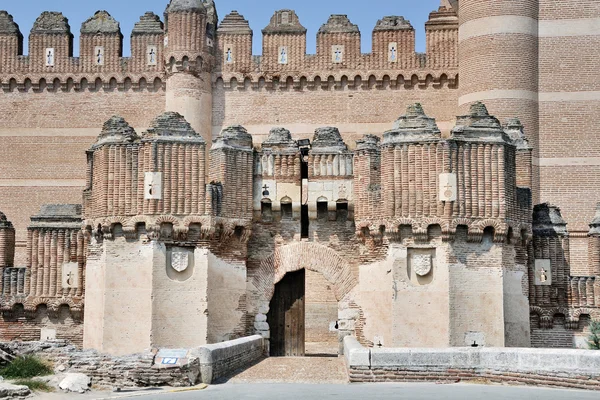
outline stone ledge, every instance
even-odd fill
[[[458,378],[467,380],[471,379],[484,378],[500,382],[513,382],[536,385],[600,390],[600,351],[560,349],[498,348],[445,348],[435,349],[413,348],[389,348],[371,349],[363,347],[354,337],[345,337],[344,342],[344,352],[351,382],[408,381],[432,381]]]

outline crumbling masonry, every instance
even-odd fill
[[[263,31],[262,56],[253,56],[251,25],[236,10],[219,20],[213,0],[171,0],[163,18],[146,12],[131,32],[131,57],[123,57],[120,25],[105,11],[99,11],[81,26],[80,57],[74,57],[72,28],[61,13],[45,12],[36,20],[29,38],[29,56],[23,56],[23,35],[10,14],[0,10],[0,210],[0,266],[1,309],[0,340],[68,339],[76,345],[118,355],[154,348],[190,348],[258,333],[271,341],[272,350],[284,341],[276,320],[280,294],[289,277],[304,272],[303,320],[297,324],[296,351],[339,351],[344,336],[353,335],[364,345],[391,347],[503,346],[510,347],[582,347],[588,321],[600,317],[600,165],[597,121],[600,37],[592,28],[600,11],[595,1],[548,0],[444,1],[426,23],[427,51],[416,53],[414,27],[401,16],[386,16],[375,24],[372,53],[361,53],[359,28],[344,15],[332,15],[317,33],[317,55],[306,54],[306,30],[293,10],[278,10]],[[582,85],[556,76],[586,76]]]

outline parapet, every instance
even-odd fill
[[[407,106],[406,114],[400,117],[394,124],[393,129],[384,133],[383,145],[403,142],[430,141],[439,140],[442,136],[434,118],[431,118],[426,115],[420,103]]]
[[[298,145],[297,141],[293,140],[292,136],[290,131],[284,128],[272,128],[267,139],[267,140],[262,143],[262,150],[269,150],[273,152],[282,153],[298,153]]]
[[[244,35],[252,35],[253,33],[251,29],[248,21],[240,14],[235,10],[230,13],[231,14],[226,15],[222,22],[218,25],[217,34]]]
[[[351,22],[346,15],[335,14],[330,16],[327,22],[321,26],[318,32],[319,34],[336,33],[353,33],[360,34],[359,27]]]
[[[600,201],[597,205],[595,217],[594,218],[590,224],[590,230],[589,235],[592,236],[600,236]]]
[[[72,35],[70,26],[66,17],[62,13],[58,12],[49,12],[45,11],[35,21],[32,29],[30,34],[63,34]]]
[[[0,229],[13,229],[13,226],[11,222],[9,221],[4,213],[0,212]]]
[[[125,119],[119,116],[114,116],[104,123],[101,133],[92,148],[94,149],[107,144],[125,144],[132,143],[140,138],[135,131],[125,120]]]
[[[164,26],[159,16],[151,12],[146,12],[134,26],[132,32],[132,36],[137,35],[162,35],[164,32]]]
[[[31,223],[28,229],[80,229],[82,225],[82,206],[78,204],[46,204],[41,207],[40,212],[36,215],[31,217]]]
[[[171,0],[164,13],[189,12],[198,12],[206,14],[207,12],[202,0]]]
[[[568,236],[567,224],[562,217],[560,208],[549,204],[548,202],[534,206],[533,214],[533,232],[535,236],[542,237]]]
[[[269,25],[262,30],[262,33],[266,35],[273,34],[306,34],[307,30],[304,26],[301,25],[298,16],[294,10],[284,9],[286,10],[280,10],[275,12],[270,21]]]
[[[361,140],[356,141],[357,145],[356,152],[364,151],[379,151],[379,144],[381,140],[378,136],[370,134],[366,134]]]
[[[83,23],[81,29],[81,34],[89,34],[93,35],[100,34],[116,34],[121,35],[120,24],[106,11],[102,10],[96,12],[93,17],[90,18]]]
[[[312,149],[311,153],[315,154],[320,153],[329,153],[327,154],[336,153],[347,152],[348,150],[347,146],[343,140],[338,128],[334,127],[324,127],[316,129],[312,143]]]
[[[380,21],[379,19],[373,31],[386,31],[409,30],[414,30],[414,29],[410,22],[401,16],[385,16]]]
[[[14,22],[13,16],[6,11],[1,10],[0,13],[0,35],[17,35],[22,36],[19,28],[18,24]]]
[[[458,140],[481,141],[493,141],[507,143],[511,143],[510,139],[504,131],[498,119],[490,115],[485,105],[479,101],[471,105],[469,114],[457,117],[456,127],[452,131],[452,139]]]
[[[524,133],[524,127],[518,118],[512,118],[507,120],[504,126],[504,130],[518,150],[531,150],[532,147],[529,142]]]
[[[222,149],[230,149],[250,151],[253,149],[252,136],[242,125],[235,125],[223,129],[218,137],[213,140],[213,144],[211,151]]]
[[[206,144],[206,143],[202,136],[195,131],[182,115],[176,112],[165,112],[154,119],[147,131],[142,136],[142,141],[170,141],[168,142],[177,141],[193,144]]]

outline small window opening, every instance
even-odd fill
[[[292,200],[288,197],[286,197],[281,200],[281,217],[282,219],[289,220],[293,219],[293,213]]]
[[[338,222],[343,222],[347,221],[348,217],[348,202],[344,201],[338,201],[336,207],[336,218]]]
[[[328,218],[328,202],[326,198],[322,197],[320,197],[317,201],[317,219],[320,220],[327,220]]]
[[[263,199],[261,202],[261,218],[263,222],[272,222],[273,218],[272,209],[272,204],[270,200],[268,199]]]

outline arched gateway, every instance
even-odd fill
[[[301,242],[280,247],[269,257],[262,262],[259,268],[249,273],[249,280],[253,291],[250,302],[249,312],[255,315],[255,331],[269,339],[272,346],[277,346],[273,355],[304,355],[304,315],[303,311],[304,279],[303,271],[319,272],[332,286],[338,305],[338,316],[337,327],[340,340],[345,336],[354,333],[359,317],[363,313],[355,302],[353,294],[358,282],[352,272],[350,264],[332,249],[314,242]],[[280,322],[286,325],[284,330],[272,325]],[[271,309],[275,306],[278,310]]]

